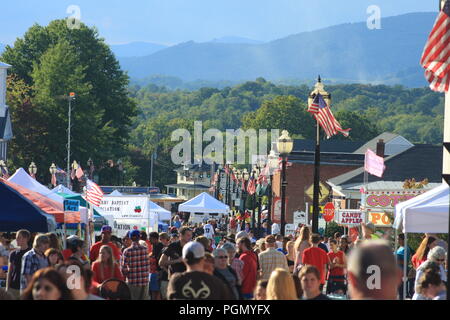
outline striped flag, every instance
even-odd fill
[[[317,112],[313,112],[308,109],[309,112],[313,113],[316,119],[325,132],[328,138],[335,135],[339,132],[343,134],[344,136],[348,137],[349,135],[350,128],[344,130],[339,123],[335,118],[331,111],[330,107],[328,106],[320,93],[318,93],[314,99],[313,103],[310,105],[317,105],[318,110]]]
[[[437,18],[424,49],[420,63],[425,70],[425,77],[430,84],[431,90],[439,92],[447,92],[449,89],[450,80],[449,76],[450,66],[449,62],[450,56],[450,1],[447,0]]]
[[[88,179],[87,178],[86,187],[87,190],[86,195],[86,201],[96,206],[99,206],[101,202],[102,198],[104,194],[99,186],[94,182]]]
[[[247,187],[247,192],[251,195],[253,195],[256,191],[256,186],[255,179],[252,177],[250,177]]]
[[[81,179],[84,175],[84,173],[81,167],[82,166],[78,166],[78,168],[76,170],[75,174],[79,181],[81,181]]]

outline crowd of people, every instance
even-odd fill
[[[176,218],[169,231],[159,233],[134,230],[121,239],[113,235],[111,226],[102,226],[101,237],[89,249],[80,237],[73,235],[65,239],[65,248],[56,234],[32,234],[26,230],[20,230],[12,234],[5,234],[1,236],[0,256],[6,287],[0,289],[0,299],[47,300],[163,300],[186,299],[229,300],[299,300],[360,299],[401,299],[403,295],[403,264],[406,253],[408,264],[407,297],[414,299],[445,299],[447,280],[446,262],[447,244],[435,235],[426,235],[415,253],[404,245],[404,235],[398,235],[398,247],[394,253],[392,242],[374,237],[374,228],[372,224],[363,225],[362,237],[352,242],[348,236],[337,233],[328,238],[312,232],[308,226],[300,226],[295,235],[287,237],[269,232],[258,239],[243,222],[241,228],[238,222],[229,220],[217,223],[214,219],[190,226],[180,218]]]

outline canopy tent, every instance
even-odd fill
[[[58,202],[52,200],[36,192],[30,190],[20,185],[14,183],[10,181],[3,180],[3,183],[7,185],[11,188],[18,192],[24,197],[31,201],[35,205],[40,208],[44,212],[54,216],[57,223],[64,223],[65,221],[68,223],[80,223],[80,215],[74,214],[67,215],[64,218],[64,209],[62,204]]]
[[[161,207],[155,203],[149,200],[149,211],[152,212],[157,213],[158,215],[158,220],[160,221],[164,221],[171,220],[171,212]]]
[[[405,242],[404,246],[407,247],[407,233],[449,233],[449,186],[444,183],[439,186],[418,196],[406,201],[400,203],[395,206],[395,218],[393,226],[396,230],[401,230],[405,235]],[[407,272],[407,263],[406,259],[408,255],[404,254],[404,260],[403,277],[406,278]],[[406,293],[406,280],[403,285],[403,296],[405,299]]]
[[[62,193],[69,195],[76,195],[78,194],[74,192],[68,188],[61,184],[51,190],[52,192],[59,193],[59,194]]]
[[[196,213],[221,213],[225,214],[229,212],[229,206],[224,204],[207,193],[203,192],[197,196],[192,199],[185,202],[179,205],[179,211],[185,212]]]
[[[403,232],[414,233],[448,233],[449,205],[449,187],[445,183],[437,187],[407,201],[399,203],[395,207],[395,219],[393,227]]]
[[[30,190],[38,193],[54,201],[61,203],[63,202],[63,198],[56,193],[56,192],[49,189],[30,176],[23,168],[19,168],[8,180],[9,181],[17,184]]]
[[[5,232],[14,232],[20,229],[26,229],[32,232],[50,232],[56,230],[56,222],[53,216],[45,213],[41,208],[28,199],[20,192],[8,185],[7,181],[3,179],[0,179],[0,201],[2,204],[0,207],[0,231]]]
[[[114,190],[111,194],[110,192],[110,196],[122,196],[124,195],[117,190]]]

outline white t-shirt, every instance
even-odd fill
[[[271,229],[272,235],[279,234],[281,230],[279,224],[275,223],[274,222]]]
[[[203,227],[204,231],[204,235],[206,238],[213,239],[214,237],[214,229],[212,225],[211,224],[207,224]]]

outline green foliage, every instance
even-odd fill
[[[119,65],[109,48],[98,35],[95,29],[82,24],[79,29],[68,29],[65,20],[54,20],[47,26],[33,25],[22,38],[17,39],[13,47],[7,47],[0,59],[12,65],[11,73],[15,75],[8,80],[8,103],[12,109],[12,117],[15,138],[11,142],[11,159],[14,167],[27,166],[33,159],[39,168],[38,175],[42,175],[49,180],[48,168],[52,162],[64,168],[66,152],[68,116],[68,102],[65,98],[71,91],[77,94],[72,114],[73,125],[72,132],[72,159],[76,159],[83,167],[89,157],[93,159],[96,166],[108,160],[125,156],[128,139],[133,117],[137,115],[136,106],[127,94],[128,78],[120,69]],[[26,114],[25,110],[32,111],[32,117]]]
[[[326,224],[326,227],[324,235],[326,237],[333,237],[336,232],[338,232],[342,234],[344,234],[344,228],[339,226],[336,222],[332,221],[331,221]]]

